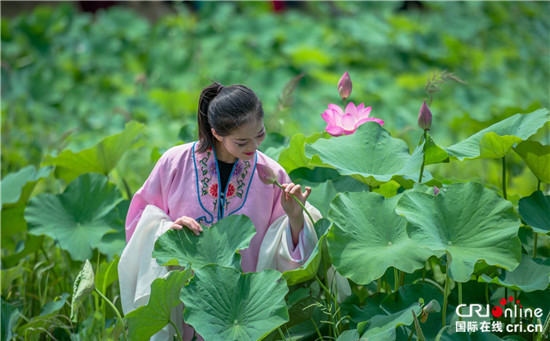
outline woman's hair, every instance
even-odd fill
[[[259,119],[263,118],[263,110],[261,102],[253,91],[247,87],[242,85],[234,85],[225,87],[218,83],[214,82],[202,90],[199,100],[198,112],[199,146],[197,152],[201,153],[206,151],[213,146],[214,141],[214,137],[211,131],[211,127],[221,136],[227,136],[236,128],[254,119]]]

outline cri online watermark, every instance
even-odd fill
[[[543,325],[539,323],[523,323],[522,319],[530,321],[536,320],[540,320],[543,315],[543,310],[540,308],[525,308],[521,305],[519,300],[515,300],[511,295],[508,299],[502,298],[499,302],[501,306],[495,306],[491,309],[489,304],[485,305],[477,304],[461,304],[456,309],[457,315],[461,317],[471,317],[476,316],[482,318],[498,318],[503,317],[513,322],[507,323],[497,320],[489,321],[455,321],[456,332],[475,332],[479,331],[484,332],[508,333],[525,332],[532,333],[530,332],[541,333],[543,330]],[[505,307],[509,303],[509,307]]]

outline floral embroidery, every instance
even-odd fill
[[[235,194],[235,186],[231,183],[229,183],[227,187],[226,194],[226,198],[232,198]]]
[[[218,220],[239,210],[244,204],[252,178],[255,165],[255,161],[238,160],[234,166],[226,188],[224,193],[220,193],[219,174],[214,150],[211,148],[204,153],[196,154],[195,163],[197,179],[199,201],[201,206],[209,216]],[[204,221],[208,221],[207,216]]]
[[[208,166],[208,170],[211,176],[213,176],[217,175],[217,166],[215,161],[210,161],[209,165]]]
[[[234,168],[233,172],[233,176],[236,177],[237,177],[242,173],[243,169],[242,164],[239,162],[238,161]]]
[[[218,183],[215,183],[210,186],[209,191],[210,196],[214,198],[218,198]]]

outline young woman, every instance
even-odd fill
[[[119,261],[119,275],[121,291],[121,301],[125,314],[147,303],[150,293],[150,283],[168,272],[151,257],[156,239],[169,229],[189,229],[198,236],[202,231],[201,225],[210,225],[232,214],[244,214],[250,218],[257,230],[247,249],[241,251],[243,272],[259,271],[269,268],[285,271],[297,268],[306,261],[317,242],[315,230],[300,206],[290,195],[294,194],[305,205],[311,190],[292,183],[282,167],[257,149],[265,137],[266,131],[263,122],[263,111],[261,102],[252,90],[242,85],[224,86],[214,83],[202,90],[199,101],[198,116],[199,140],[171,148],[160,159],[144,184],[133,197],[126,220],[126,236],[128,243]],[[258,163],[273,169],[284,189],[262,183],[257,172]],[[167,327],[154,339],[167,339],[170,332]],[[311,206],[306,206],[315,219],[321,218],[319,212]],[[188,336],[190,326],[185,326],[185,331]]]

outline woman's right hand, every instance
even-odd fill
[[[200,224],[194,219],[186,216],[182,216],[182,217],[176,219],[174,223],[172,224],[171,229],[182,229],[184,225],[185,226],[191,230],[195,235],[199,236],[200,234],[203,230]]]

